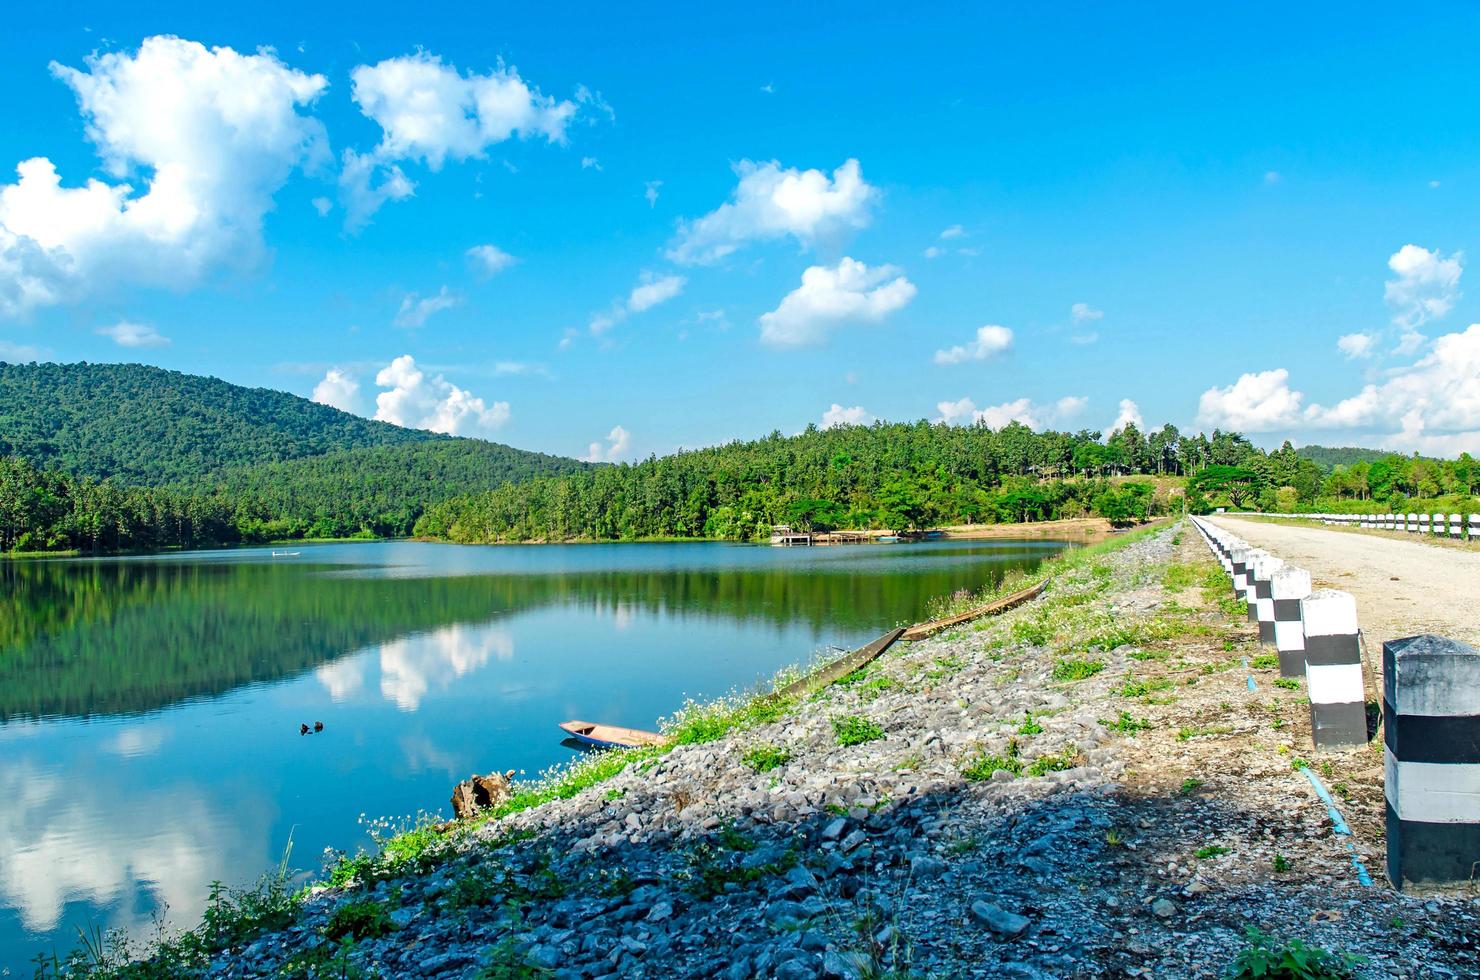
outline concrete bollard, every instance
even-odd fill
[[[1272,576],[1284,567],[1283,560],[1268,554],[1262,554],[1259,560],[1255,562],[1254,604],[1251,608],[1255,615],[1259,630],[1260,645],[1273,646],[1275,641],[1272,582]]]
[[[1460,514],[1450,514],[1448,517],[1448,525],[1449,535],[1452,540],[1461,540],[1463,532],[1462,518]]]
[[[1305,672],[1311,711],[1313,743],[1317,749],[1336,749],[1362,745],[1367,741],[1367,729],[1364,681],[1356,603],[1352,594],[1336,590],[1316,590],[1301,602],[1305,649]]]
[[[1439,513],[1433,515],[1433,533],[1441,536],[1444,532],[1445,514]]]
[[[1236,597],[1241,600],[1245,599],[1248,586],[1248,565],[1250,558],[1250,550],[1244,547],[1235,547],[1230,550],[1232,587]]]
[[[1267,557],[1267,553],[1259,550],[1251,550],[1246,560],[1245,582],[1246,586],[1244,598],[1247,606],[1247,618],[1250,623],[1258,623],[1257,604],[1257,567],[1260,561]]]
[[[1417,517],[1419,516],[1415,513],[1410,513],[1406,515],[1405,530],[1410,533],[1416,533],[1418,530]]]
[[[1480,514],[1470,514],[1468,519],[1469,531],[1468,537],[1471,542],[1480,537]]]
[[[1460,642],[1431,634],[1385,642],[1383,650],[1384,676],[1383,705],[1388,874],[1393,885],[1401,890],[1405,882],[1443,884],[1474,882],[1480,869],[1480,651]]]
[[[1430,514],[1424,513],[1419,515],[1419,533],[1424,534],[1430,533]]]
[[[1305,672],[1305,651],[1304,630],[1301,615],[1301,601],[1311,594],[1311,575],[1306,570],[1287,565],[1273,573],[1271,581],[1274,644],[1278,653],[1281,677],[1301,677]]]

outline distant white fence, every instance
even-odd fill
[[[1400,531],[1421,535],[1446,538],[1456,541],[1480,541],[1480,514],[1438,513],[1376,513],[1360,514],[1229,512],[1229,516],[1261,516],[1294,518],[1319,521],[1328,525],[1366,529]]]

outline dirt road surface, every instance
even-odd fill
[[[1480,646],[1480,545],[1472,549],[1449,548],[1407,540],[1220,516],[1210,520],[1286,561],[1310,571],[1316,588],[1336,588],[1352,593],[1357,600],[1359,620],[1373,657],[1379,657],[1384,640],[1431,632]]]

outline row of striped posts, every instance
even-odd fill
[[[1480,652],[1461,642],[1431,634],[1384,642],[1381,714],[1383,726],[1388,878],[1398,889],[1407,883],[1444,885],[1480,881]],[[1247,602],[1249,621],[1258,623],[1260,642],[1277,650],[1282,677],[1304,676],[1311,709],[1313,743],[1317,750],[1330,751],[1364,746],[1368,741],[1363,653],[1354,596],[1341,590],[1313,589],[1310,574],[1205,521],[1193,517],[1194,524],[1229,575],[1235,595]]]
[[[1274,516],[1316,520],[1328,525],[1397,531],[1448,538],[1455,541],[1480,541],[1480,514],[1406,513],[1335,514],[1329,513],[1291,513]]]

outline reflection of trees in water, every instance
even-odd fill
[[[153,710],[186,698],[215,695],[246,684],[291,676],[372,644],[384,644],[412,632],[460,623],[473,624],[539,606],[564,602],[629,618],[633,613],[678,615],[856,631],[869,630],[920,617],[929,598],[963,587],[983,585],[1012,569],[1032,566],[1048,552],[1041,542],[964,562],[952,554],[935,567],[928,561],[896,569],[809,568],[632,570],[407,578],[313,574],[326,566],[216,562],[9,562],[0,569],[0,723],[17,717],[110,715]]]

